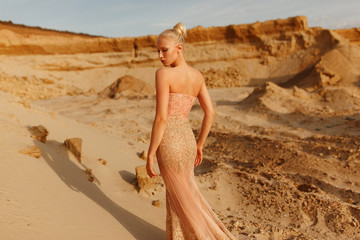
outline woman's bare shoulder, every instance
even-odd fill
[[[166,79],[172,76],[170,75],[173,75],[173,72],[171,68],[167,68],[163,67],[164,68],[160,68],[156,70],[156,75],[155,73],[156,79]]]
[[[163,73],[167,74],[166,73],[170,71],[168,71],[169,69],[170,68],[162,67],[160,69],[159,67],[156,71],[156,74],[165,74]]]
[[[174,69],[165,67],[163,67],[156,70],[156,76],[159,77],[167,76],[175,74],[175,73]]]

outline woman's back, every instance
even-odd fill
[[[191,67],[187,66],[182,66],[176,68],[166,69],[168,73],[166,73],[169,78],[169,92],[172,93],[183,93],[188,95],[197,97],[201,89],[203,82],[203,78],[200,72],[197,70]]]

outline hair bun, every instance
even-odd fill
[[[172,28],[184,38],[186,37],[186,29],[184,25],[180,22],[178,23]]]

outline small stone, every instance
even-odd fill
[[[46,139],[49,133],[47,129],[43,126],[41,125],[37,125],[39,126],[34,126],[29,128],[29,130],[31,133],[32,134],[31,137],[44,143],[46,142]]]
[[[139,166],[135,168],[136,174],[137,184],[139,188],[139,193],[146,192],[147,194],[151,194],[152,191],[158,181],[158,177],[156,178],[150,178],[147,173],[145,164],[144,166]]]
[[[234,227],[239,228],[240,228],[240,221],[239,220],[234,222]]]
[[[107,161],[101,158],[98,159],[98,160],[101,164],[106,165],[107,163]]]
[[[90,182],[94,182],[94,177],[93,176],[89,176],[88,181]]]
[[[153,202],[152,200],[152,205],[158,207],[162,206],[161,205],[161,204],[160,200],[154,200]]]
[[[29,102],[25,100],[21,101],[23,102],[19,102],[26,108],[31,109],[31,106]]]
[[[95,181],[95,178],[92,173],[92,169],[88,168],[85,170],[85,172],[88,176],[89,174],[88,181],[93,182]]]
[[[351,198],[349,198],[348,201],[348,203],[353,204],[356,202]]]
[[[80,138],[69,138],[71,139],[67,139],[64,141],[64,145],[71,151],[80,163],[81,161],[81,155],[82,143],[82,139]]]
[[[85,173],[90,176],[92,176],[92,169],[88,168],[85,170]]]
[[[41,153],[40,149],[36,146],[31,146],[27,148],[19,151],[20,153],[29,155],[30,156],[37,158],[40,158],[41,157]]]
[[[231,207],[229,207],[228,206],[227,211],[231,211]]]
[[[148,152],[144,151],[140,154],[140,158],[144,160],[147,160],[147,153]]]
[[[211,190],[217,190],[217,185],[213,185],[215,186],[210,187]]]

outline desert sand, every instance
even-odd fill
[[[289,240],[294,239],[360,239],[360,28],[332,30],[308,27],[306,16],[240,25],[205,28],[200,26],[189,30],[185,53],[188,63],[204,74],[216,112],[215,121],[206,144],[203,163],[194,170],[202,193],[231,232],[239,238],[243,236],[259,239]],[[30,27],[0,21],[0,152],[0,239],[14,240],[31,239],[139,239],[150,240],[165,239],[165,189],[160,177],[155,182],[145,178],[138,167],[145,165],[144,156],[148,147],[155,108],[154,73],[161,66],[155,49],[156,35],[133,38],[106,38]],[[195,134],[199,133],[202,111],[197,101],[189,116]],[[68,149],[70,139],[76,139],[81,148],[74,154]],[[41,137],[35,137],[34,128],[38,126]]]

